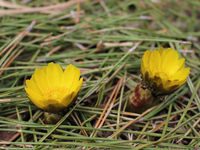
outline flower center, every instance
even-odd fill
[[[58,100],[58,102],[61,98],[63,94],[67,89],[66,87],[59,87],[55,86],[53,87],[48,88],[45,92],[42,93],[42,94],[45,100]]]
[[[166,70],[162,68],[157,68],[159,69],[155,68],[151,71],[156,75],[154,76],[160,76],[158,77],[168,79],[172,76],[171,75],[168,71],[167,73]]]

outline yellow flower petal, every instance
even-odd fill
[[[71,85],[71,89],[69,89],[73,92],[74,91],[73,87],[77,87],[79,85],[80,75],[80,70],[78,68],[74,68],[75,73],[74,74],[73,84]]]
[[[176,72],[172,78],[174,80],[182,80],[186,79],[190,72],[190,68],[185,68],[183,69],[182,69]]]
[[[47,81],[50,88],[57,87],[59,86],[57,85],[60,85],[61,80],[60,75],[56,66],[54,63],[49,63],[46,71],[47,71],[46,75],[47,77]]]
[[[46,72],[47,68],[47,66],[43,66],[42,70],[43,70],[46,75],[47,70]]]
[[[36,83],[41,91],[45,91],[49,86],[47,82],[47,79],[44,71],[41,69],[36,68],[35,71],[34,76],[35,74],[35,79]]]
[[[179,61],[180,69],[179,70],[184,68],[185,64],[185,59],[183,58],[182,57]]]
[[[160,54],[161,56],[164,51],[164,48],[162,47],[161,46],[158,50],[158,51]]]
[[[58,64],[56,64],[56,67],[59,75],[60,81],[61,79],[63,74],[63,70],[61,66]]]
[[[27,95],[32,102],[37,106],[43,109],[45,105],[42,95],[36,92],[29,88],[25,87],[25,92],[26,90]]]
[[[173,64],[173,71],[171,68],[170,73],[173,75],[174,74],[179,70],[184,68],[185,62],[184,64],[185,60],[183,57],[181,60],[180,58],[177,62],[176,60],[176,63]]]
[[[142,62],[145,69],[149,69],[149,61],[151,53],[151,51],[149,50],[147,50],[144,55],[143,58],[145,59],[142,59]]]
[[[41,95],[43,93],[41,91],[35,82],[31,80],[26,80],[26,84],[28,88],[32,89],[32,90]]]
[[[73,86],[71,90],[72,91],[79,91],[81,87],[83,80],[83,78],[81,78],[76,84],[76,86]]]
[[[172,71],[173,71],[174,68],[173,68],[177,61],[179,57],[178,53],[176,51],[170,50],[165,56],[163,60],[161,61],[163,61],[162,64],[162,68],[163,68],[170,73]]]
[[[60,105],[61,103],[63,107],[66,107],[71,104],[72,100],[73,101],[77,94],[74,92],[70,93],[68,93],[64,96],[60,102]],[[67,100],[67,101],[66,102],[66,100]]]
[[[159,52],[154,50],[153,53],[152,51],[149,59],[149,67],[150,65],[149,69],[151,70],[158,69],[161,67],[161,56]]]
[[[152,51],[148,50],[144,53],[141,65],[142,74],[143,78],[145,78],[146,70],[148,73],[149,67],[149,60],[151,53],[151,52]]]
[[[67,86],[65,87],[70,88],[74,80],[74,77],[76,72],[75,71],[75,67],[74,66],[70,64],[70,65],[67,66],[63,74],[61,81],[61,86]]]

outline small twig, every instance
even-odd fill
[[[106,5],[103,0],[101,0],[99,1],[102,6],[107,13],[107,14],[109,17],[112,16],[109,12],[109,10],[107,6]]]
[[[57,39],[61,37],[71,33],[77,30],[75,29],[68,31],[62,34],[52,37],[51,37],[47,39],[45,39],[45,42],[48,42],[52,40]]]
[[[141,41],[137,42],[136,42],[134,46],[130,49],[129,49],[128,53],[131,53],[132,52],[140,45]]]
[[[194,128],[197,124],[199,124],[200,121],[200,117],[193,125],[192,127]],[[186,136],[192,131],[192,128],[191,128],[183,135]],[[182,138],[180,139],[175,143],[178,143],[182,141],[184,139]]]
[[[119,87],[121,87],[120,84],[121,86],[121,82],[124,81],[120,79],[115,87],[115,88],[112,93],[105,107],[104,108],[104,109],[101,115],[94,128],[101,128],[101,126],[102,126],[104,122],[107,117],[107,116],[110,111],[109,112],[110,108],[111,110],[112,106],[111,104],[109,109],[108,108],[108,107],[111,102],[112,98],[114,101],[116,98],[116,93],[120,92],[119,91]],[[94,133],[95,133],[99,132],[94,130],[91,134],[90,137],[92,137]],[[115,98],[113,98],[113,97],[115,93]],[[106,114],[106,110],[107,112]],[[105,116],[103,115],[105,114]],[[117,91],[119,92],[116,92]],[[108,112],[107,110],[108,109],[108,110]],[[104,116],[104,119],[103,117]]]
[[[150,112],[158,106],[155,106],[151,108],[142,113],[141,115],[131,121],[130,121],[125,125],[122,127],[117,131],[107,138],[111,138],[110,139],[112,138],[121,132],[129,126],[134,123],[140,119],[142,119],[143,116]]]
[[[180,52],[184,53],[188,53],[195,54],[195,51],[193,50],[182,50],[181,48]]]
[[[0,64],[1,68],[7,68],[23,50],[24,48],[19,51],[18,51],[16,55],[12,56],[12,53],[9,57],[9,55],[13,50],[19,43],[27,34],[28,33],[32,30],[35,24],[37,23],[36,20],[33,20],[29,27],[28,27],[13,40],[8,46],[1,51],[0,56],[6,51],[8,52],[2,57],[1,61],[0,59]],[[7,58],[8,56],[8,58],[4,63],[2,66],[3,61]],[[4,71],[3,69],[0,73],[0,76]],[[10,58],[10,62],[9,60]]]
[[[0,102],[10,102],[12,100],[10,99],[0,99]]]
[[[180,41],[177,43],[183,44],[187,44],[191,45],[192,43],[188,41]]]
[[[37,22],[36,20],[33,20],[30,25],[30,26],[26,28],[28,29],[26,29],[15,38],[11,43],[0,52],[0,57],[8,48],[12,47],[10,46],[17,42],[17,44],[24,38],[27,33],[31,31],[34,26]]]
[[[48,57],[52,54],[57,51],[62,47],[60,46],[58,46],[54,48],[49,52],[44,56]]]
[[[74,121],[75,121],[75,123],[77,124],[77,126],[81,126],[81,123],[80,120],[78,119],[78,117],[75,112],[75,113],[76,118],[74,116],[73,114],[70,114],[70,116],[73,118]],[[81,131],[83,135],[88,137],[88,136],[85,130],[82,130],[82,129],[79,130]],[[77,120],[76,119],[77,118]],[[78,121],[77,121],[78,120]]]
[[[121,43],[104,43],[103,45],[106,47],[113,47],[126,46],[132,46],[133,44],[133,42],[123,42]]]
[[[166,120],[162,122],[161,123],[151,130],[150,129],[149,133],[152,133],[160,129],[161,127],[165,125],[166,121]],[[178,116],[178,114],[174,114],[176,115],[171,116],[169,120],[171,120],[176,117]],[[141,137],[141,139],[147,136],[145,135]]]
[[[80,9],[80,0],[77,0],[77,10],[75,18],[75,24],[78,24],[79,23]]]
[[[41,11],[43,12],[48,10],[48,14],[49,12],[49,11],[53,9],[53,10],[58,9],[62,10],[63,8],[67,9],[71,7],[77,3],[76,1],[70,1],[63,3],[59,3],[55,5],[50,6],[38,7],[34,8],[32,7],[28,7],[24,8],[23,6],[23,9],[7,10],[0,10],[0,14],[2,15],[17,14],[31,13],[36,12],[41,12]],[[82,3],[87,0],[80,0],[80,3]],[[1,2],[0,5],[2,5]],[[58,14],[60,12],[59,10]]]

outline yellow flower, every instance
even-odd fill
[[[81,87],[83,80],[83,78],[80,78],[80,70],[74,66],[70,64],[70,66],[69,64],[63,72],[63,70],[60,65],[59,65],[52,62],[45,66],[41,69],[35,69],[35,73],[32,76],[30,80],[26,80],[26,83],[27,87],[25,87],[26,92],[29,98],[34,104],[43,109],[50,112],[57,112],[73,103],[76,98],[79,91]]]
[[[141,69],[142,73],[142,77],[145,83],[151,88],[152,88],[157,95],[163,95],[172,93],[187,81],[187,79],[186,79],[190,72],[190,68],[184,68],[185,64],[185,59],[183,58],[179,59],[179,57],[178,52],[171,48],[166,49],[165,51],[163,47],[162,47],[158,49],[160,50],[155,50],[152,52],[149,50],[146,51],[142,59]]]

